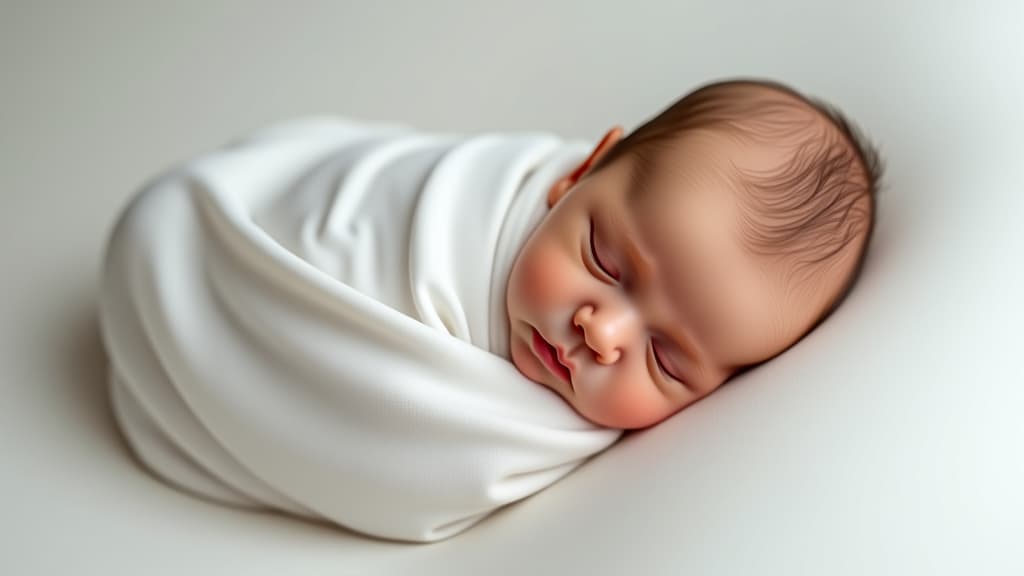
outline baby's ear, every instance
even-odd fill
[[[575,182],[571,180],[571,176],[565,176],[554,183],[548,192],[547,203],[550,210],[556,203],[562,199],[571,188]]]
[[[568,192],[597,162],[603,156],[623,137],[623,128],[617,125],[610,128],[585,161],[578,165],[574,171],[555,182],[549,191],[548,198],[548,208],[552,207],[565,196]]]

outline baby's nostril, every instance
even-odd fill
[[[574,321],[573,324],[573,331],[581,336],[584,335],[584,331],[582,325]]]

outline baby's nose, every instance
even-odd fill
[[[604,365],[612,364],[618,361],[632,336],[633,328],[635,321],[634,314],[628,310],[605,306],[597,308],[590,303],[579,308],[573,317],[573,326],[582,330],[584,340],[589,348],[595,352],[597,362]]]

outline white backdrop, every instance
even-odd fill
[[[829,574],[1022,574],[1024,558],[1014,550],[1024,529],[1024,419],[1024,304],[1024,189],[1019,169],[1024,148],[1023,6],[1019,2],[753,1],[630,2],[607,7],[591,2],[206,2],[12,2],[0,1],[0,381],[0,574],[358,573]],[[631,128],[701,82],[736,75],[770,76],[833,102],[858,121],[881,147],[889,167],[873,246],[862,281],[833,318],[800,344],[653,430],[631,436],[569,478],[453,539],[427,547],[383,542],[282,517],[221,508],[172,490],[140,471],[115,430],[106,398],[105,359],[96,324],[96,290],[102,246],[119,209],[146,179],[167,167],[268,123],[299,115],[340,114],[442,130],[543,129],[594,140],[615,122]]]

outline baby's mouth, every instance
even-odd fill
[[[558,360],[557,349],[550,344],[542,337],[535,327],[533,330],[533,350],[535,354],[548,369],[554,375],[568,384],[572,385],[570,370]]]

